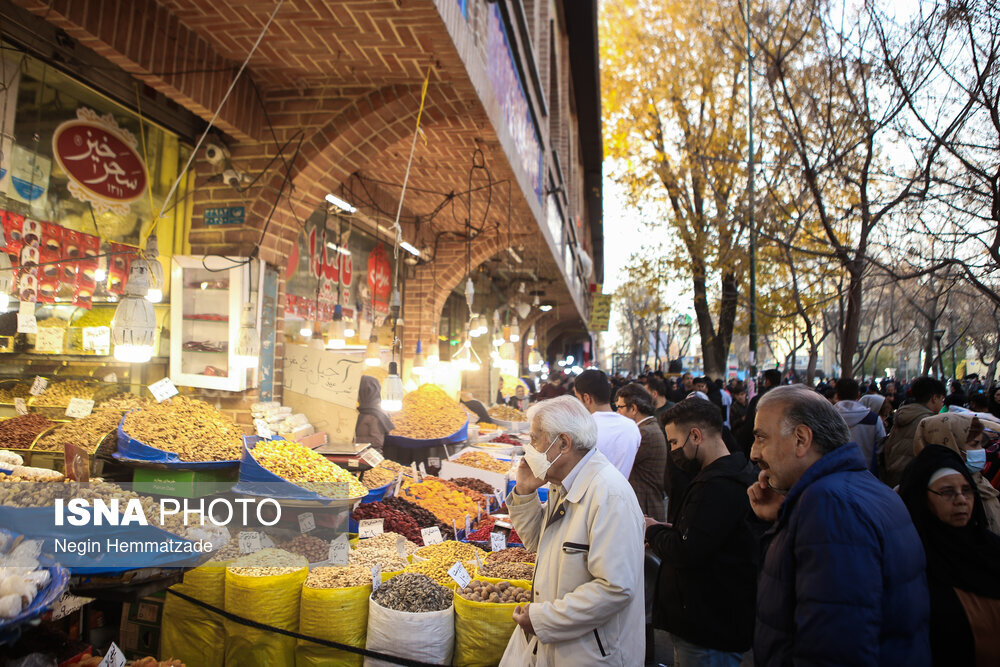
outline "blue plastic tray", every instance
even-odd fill
[[[183,461],[178,454],[149,446],[129,436],[124,430],[124,422],[128,414],[122,417],[117,430],[117,450],[111,457],[124,463],[145,464],[155,464],[169,468],[176,467],[180,469],[189,470],[221,469],[234,467],[239,464],[239,460],[197,462]]]
[[[233,492],[246,495],[263,496],[279,499],[328,503],[341,500],[354,501],[359,498],[339,499],[331,499],[286,480],[266,469],[257,462],[251,453],[253,448],[262,438],[258,436],[243,436],[243,452],[239,465],[239,480],[233,488]],[[278,436],[272,436],[270,440],[284,440]],[[384,496],[385,487],[381,490]]]
[[[414,439],[388,434],[385,437],[385,443],[404,448],[426,448],[466,441],[468,437],[468,419],[465,424],[456,432],[446,437],[433,439]]]

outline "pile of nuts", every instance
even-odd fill
[[[486,563],[501,562],[535,563],[537,555],[535,552],[531,552],[521,547],[509,547],[499,551],[491,552],[486,559]]]
[[[379,466],[366,471],[362,474],[361,479],[362,483],[369,489],[374,489],[383,487],[395,481],[397,474],[380,464]]]
[[[534,573],[534,563],[494,562],[487,562],[478,571],[480,575],[493,578],[512,580],[532,580]]]
[[[257,463],[276,475],[288,481],[313,491],[327,498],[356,498],[365,496],[368,491],[359,480],[344,469],[330,461],[320,454],[298,443],[284,440],[260,440],[251,452]]]
[[[95,383],[69,379],[50,383],[43,393],[32,400],[32,406],[55,407],[67,407],[71,398],[80,398],[89,399],[94,397],[103,387]]]
[[[458,403],[449,397],[446,392],[434,385],[424,384],[414,391],[404,396],[402,411],[393,417],[394,428],[392,435],[415,439],[430,439],[441,438],[454,434],[466,424],[465,412]]]
[[[231,563],[227,569],[235,574],[243,576],[272,576],[291,573],[308,566],[308,562],[304,557],[278,549],[266,548],[256,552],[240,557]]]
[[[511,584],[507,580],[496,583],[491,583],[478,580],[473,580],[467,587],[458,591],[459,595],[470,601],[505,604],[518,603],[527,603],[531,601],[531,596],[529,591]]]
[[[504,474],[509,472],[511,468],[511,462],[507,461],[501,461],[484,452],[465,452],[458,457],[453,461],[456,463],[492,472]]]
[[[383,572],[397,572],[405,569],[410,564],[407,560],[399,557],[394,548],[391,552],[386,551],[368,550],[361,550],[355,549],[350,552],[349,559],[349,564],[362,566],[370,569],[378,564]]]
[[[478,556],[481,560],[488,556],[486,552],[471,544],[448,540],[440,543],[421,547],[416,552],[416,557],[432,560],[442,560],[452,564],[456,561],[470,561]]]
[[[499,404],[491,407],[488,411],[489,415],[493,418],[511,422],[526,422],[527,418],[526,414],[520,410],[506,405]]]
[[[448,609],[452,604],[453,595],[451,590],[436,583],[428,577],[420,574],[400,574],[383,584],[372,595],[372,600],[381,606],[393,610],[414,613],[440,611]]]
[[[204,401],[176,396],[163,402],[129,413],[124,422],[124,430],[126,434],[148,446],[175,453],[184,461],[237,461],[241,455],[243,430],[232,420]]]
[[[31,386],[30,384],[18,382],[9,387],[0,389],[0,403],[12,404],[15,398],[21,398],[26,399],[31,396],[30,392]]]
[[[29,413],[0,421],[0,447],[23,450],[29,449],[32,443],[40,433],[56,424],[52,421],[36,413]]]
[[[382,502],[374,502],[372,503],[362,503],[352,512],[351,517],[357,521],[368,519],[383,518],[383,531],[390,531],[402,535],[409,540],[422,546],[423,542],[420,532],[420,528],[414,519],[406,513],[393,508]]]
[[[360,540],[356,549],[361,550],[379,550],[387,553],[390,551],[398,555],[398,538],[403,537],[404,537],[404,548],[406,555],[413,555],[421,546],[409,540],[406,540],[404,536],[393,532],[385,532],[374,537]]]
[[[299,535],[286,542],[282,543],[281,548],[289,552],[303,556],[311,563],[326,561],[329,556],[329,543],[317,537],[306,535]]]
[[[333,567],[323,566],[311,570],[304,584],[305,587],[317,589],[348,588],[372,584],[372,575],[369,568],[359,565],[349,565],[345,567]]]
[[[240,556],[240,552],[238,540],[232,539],[219,549],[214,551],[210,562],[220,562],[232,560]]]
[[[439,584],[451,587],[455,584],[448,573],[448,571],[455,563],[441,560],[416,561],[408,566],[403,570],[406,573],[426,575]]]
[[[450,480],[453,484],[478,493],[487,495],[491,495],[495,492],[492,486],[486,482],[475,478],[462,477],[460,478],[454,478]]]
[[[87,416],[58,426],[39,440],[35,447],[35,451],[63,451],[66,444],[76,445],[90,452],[95,451],[100,441],[118,426],[122,414],[115,410],[100,409]]]

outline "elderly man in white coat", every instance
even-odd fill
[[[596,449],[597,429],[593,418],[576,398],[565,396],[544,401],[528,409],[532,438],[516,471],[516,486],[507,499],[511,520],[527,548],[538,552],[530,604],[516,607],[513,617],[517,624],[501,662],[501,667],[592,665],[642,666],[645,653],[644,579],[644,522],[634,491],[619,471]],[[549,502],[543,507],[536,492],[543,483],[550,482]]]

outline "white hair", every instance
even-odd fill
[[[597,428],[595,420],[579,400],[571,396],[562,396],[542,401],[530,407],[527,412],[527,418],[533,425],[537,419],[538,428],[550,441],[560,434],[569,436],[575,449],[587,451],[593,449],[597,441]]]

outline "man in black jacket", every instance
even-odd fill
[[[654,625],[671,633],[675,667],[705,664],[739,666],[744,652],[751,648],[754,624],[759,531],[752,514],[746,490],[755,480],[754,469],[742,452],[730,453],[722,438],[723,423],[715,404],[696,398],[688,398],[663,414],[668,448],[682,456],[683,466],[694,478],[678,501],[680,505],[675,524],[659,523],[647,517],[646,542],[661,561],[654,606]]]

